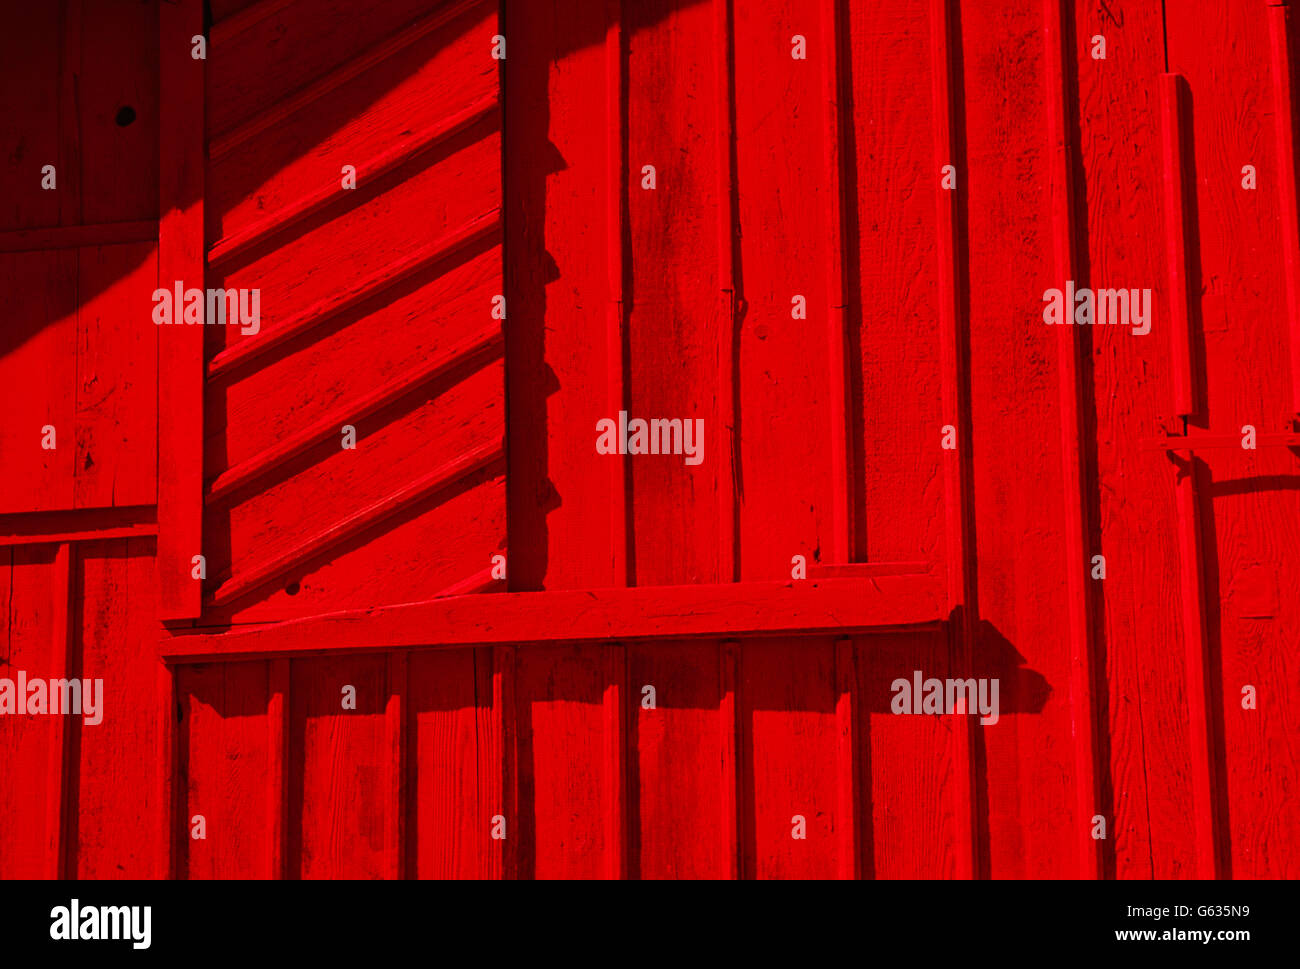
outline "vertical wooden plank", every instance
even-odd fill
[[[1042,293],[1058,285],[1052,250],[1049,184],[1051,161],[1043,131],[1047,123],[1042,4],[961,6],[965,161],[969,169],[961,211],[971,243],[966,253],[969,296],[963,305],[969,331],[970,484],[978,546],[978,641],[977,664],[965,653],[953,662],[955,673],[997,677],[1025,665],[1053,685],[1071,682],[1070,650],[1061,642],[1059,611],[1069,597],[1062,474],[1060,394],[1056,378],[1057,334],[1041,320]],[[972,716],[973,762],[979,766],[973,791],[982,873],[994,877],[1059,877],[1077,872],[1077,854],[1060,847],[1075,844],[1075,811],[1058,809],[1075,803],[1075,752],[1067,688],[1052,691],[1030,717],[1002,717],[996,725],[978,726]],[[1015,652],[1001,651],[1001,669],[983,665],[989,650],[1004,640]]]
[[[159,328],[149,322],[157,267],[153,243],[82,248],[77,251],[78,277],[77,337],[76,342],[74,506],[80,508],[156,504],[157,358]]]
[[[836,468],[835,446],[842,447],[847,411],[845,360],[826,340],[844,341],[844,298],[828,277],[839,277],[839,229],[832,230],[822,213],[835,206],[833,178],[826,165],[836,163],[836,132],[828,129],[842,105],[834,99],[835,56],[818,6],[795,0],[773,0],[760,4],[733,2],[734,191],[734,258],[735,312],[734,353],[736,424],[734,455],[740,580],[790,579],[794,554],[801,554],[809,564],[844,561],[843,521],[835,523],[836,502],[847,508],[849,479]]]
[[[1097,735],[1098,725],[1093,699],[1094,669],[1094,614],[1088,574],[1090,524],[1085,497],[1086,479],[1086,443],[1090,437],[1082,402],[1085,395],[1081,328],[1062,324],[1057,333],[1065,529],[1067,541],[1067,572],[1070,657],[1070,694],[1072,735],[1075,747],[1076,816],[1074,820],[1080,877],[1096,878],[1103,872],[1102,841],[1092,837],[1092,818],[1102,811]],[[1056,276],[1062,289],[1068,279],[1082,285],[1077,249],[1074,148],[1072,105],[1074,96],[1067,79],[1074,62],[1072,49],[1068,49],[1064,0],[1044,0],[1045,61],[1048,89],[1046,105]]]
[[[73,766],[70,762],[72,754],[73,732],[78,730],[82,718],[69,715],[50,716],[51,724],[48,759],[46,815],[46,857],[49,865],[47,878],[59,879],[68,877],[71,846],[68,841],[69,781]],[[75,550],[64,542],[56,550],[52,577],[51,647],[48,679],[77,678],[74,654],[74,630],[72,599],[75,568]]]
[[[65,41],[80,48],[80,61],[65,60],[66,70],[76,75],[73,105],[77,112],[66,120],[80,130],[66,132],[79,155],[79,165],[73,176],[79,196],[75,224],[106,224],[157,218],[159,164],[157,22],[161,4],[108,4],[79,0],[62,6],[84,8],[64,30]],[[135,113],[125,125],[116,115],[127,106]],[[146,286],[141,297],[147,301],[154,287]],[[64,195],[63,172],[60,168],[59,195]],[[152,324],[139,326],[153,339]],[[70,58],[76,54],[70,45],[64,56]]]
[[[69,861],[70,878],[150,878],[158,871],[160,859],[157,831],[158,806],[152,801],[159,789],[155,774],[163,767],[144,753],[158,751],[157,686],[156,620],[151,608],[156,596],[151,539],[121,538],[79,544],[77,573],[80,578],[76,615],[79,645],[78,676],[104,682],[104,709],[101,723],[76,727],[75,785],[79,795],[72,803],[76,853]]]
[[[293,877],[379,879],[387,876],[389,855],[385,843],[385,820],[388,813],[385,784],[389,771],[385,721],[387,674],[381,655],[345,655],[334,657],[316,657],[292,663],[289,770],[291,815],[296,829],[290,831],[290,871]],[[355,708],[342,706],[346,686],[355,689]]]
[[[970,476],[972,422],[968,403],[970,391],[966,363],[968,331],[963,322],[964,286],[962,239],[958,193],[965,182],[964,172],[957,171],[957,189],[944,189],[941,174],[946,166],[960,167],[959,148],[954,117],[958,109],[955,86],[955,30],[951,0],[931,0],[931,26],[935,137],[935,178],[938,219],[939,308],[943,412],[944,424],[956,430],[956,448],[944,450],[944,486],[948,543],[948,599],[954,622],[951,632],[959,670],[970,669],[978,600],[974,580],[974,529]],[[980,871],[980,827],[977,818],[972,733],[978,729],[972,717],[953,730],[955,776],[953,785],[954,813],[958,816],[958,877],[971,877]]]
[[[915,670],[940,678],[951,675],[952,648],[947,631],[871,635],[855,658],[860,670],[863,745],[859,748],[868,772],[862,788],[863,800],[869,800],[870,814],[863,817],[865,863],[872,877],[886,879],[951,879],[970,875],[969,835],[970,817],[958,814],[950,788],[965,767],[952,736],[972,718],[961,716],[896,715],[892,704],[897,694],[890,688],[897,678],[912,679]]]
[[[636,821],[629,824],[635,850],[629,865],[631,876],[646,879],[716,879],[722,877],[734,854],[722,827],[726,820],[717,809],[727,785],[723,772],[722,732],[718,728],[721,680],[718,642],[714,641],[658,639],[628,645],[628,705],[632,720],[627,751],[630,770],[628,812]],[[647,686],[654,690],[654,706],[643,705]]]
[[[497,716],[496,726],[500,747],[500,757],[497,763],[500,782],[499,810],[505,819],[508,836],[499,842],[499,859],[496,864],[502,879],[516,879],[520,878],[520,865],[522,830],[518,799],[519,774],[520,770],[517,742],[516,669],[517,652],[515,647],[493,648],[492,657],[494,674],[493,687],[493,706]]]
[[[417,879],[484,878],[485,820],[480,811],[487,798],[483,792],[485,751],[480,749],[478,735],[481,696],[476,668],[479,656],[491,660],[490,649],[432,649],[411,650],[408,660],[408,707],[406,843],[407,877]],[[482,677],[484,690],[490,689],[490,670]],[[499,786],[500,768],[498,760],[491,761]]]
[[[634,701],[628,689],[626,647],[616,643],[608,646],[610,677],[603,696],[604,711],[606,843],[605,847],[606,877],[610,879],[623,879],[627,877],[629,847],[627,769],[627,721],[629,714],[628,704]]]
[[[1283,4],[1272,4],[1267,9],[1274,95],[1274,122],[1277,147],[1277,166],[1282,217],[1282,238],[1286,272],[1286,286],[1289,323],[1288,331],[1291,366],[1291,415],[1300,419],[1300,207],[1297,200],[1297,177],[1295,139],[1295,99],[1293,66],[1288,29],[1289,7]]]
[[[0,454],[4,455],[6,473],[0,480],[0,513],[16,513],[74,508],[76,499],[75,434],[78,256],[76,249],[4,254],[0,261],[0,286],[9,296],[6,327],[0,355],[0,403],[7,417],[0,424]],[[46,426],[54,427],[56,448],[45,448]],[[32,195],[62,194],[37,190]]]
[[[936,168],[938,126],[949,102],[935,92],[935,19],[932,3],[876,4],[854,2],[842,7],[849,49],[841,67],[846,125],[842,145],[847,213],[847,332],[856,345],[850,358],[855,396],[853,464],[860,494],[854,498],[856,560],[949,562],[944,501],[945,452],[934,446],[938,429],[949,421],[943,414],[942,332],[937,326],[946,292],[939,273],[952,259],[939,248],[950,235],[939,225],[941,170]],[[942,164],[962,165],[945,150]],[[900,493],[910,496],[905,507],[895,500]]]
[[[625,12],[619,0],[558,0],[554,3],[508,5],[509,35],[527,37],[504,62],[505,138],[504,219],[508,256],[504,267],[510,309],[506,345],[510,418],[508,460],[511,590],[594,588],[626,584],[636,569],[629,528],[618,526],[619,511],[631,516],[630,497],[625,497],[635,460],[595,453],[598,419],[618,419],[618,409],[631,406],[629,332],[632,294],[628,253],[628,193],[647,195],[639,186],[641,160],[627,161],[628,102],[625,59],[634,3]]]
[[[0,136],[0,158],[5,159],[0,171],[7,206],[0,214],[0,229],[7,230],[47,227],[61,225],[59,206],[64,200],[63,181],[69,173],[60,154],[70,145],[59,126],[62,92],[59,51],[66,31],[63,12],[57,2],[37,5],[11,5],[6,11],[6,30],[0,38],[0,60],[17,76],[20,69],[27,83],[8,83],[0,91],[0,114],[8,120]],[[41,167],[46,164],[57,165],[59,192],[40,189]]]
[[[157,561],[161,619],[178,620],[198,618],[201,611],[201,583],[191,577],[192,557],[202,553],[203,472],[204,326],[158,326],[159,351],[158,408],[158,518]],[[180,0],[160,6],[160,173],[158,286],[165,289],[180,281],[187,287],[203,288],[205,279],[203,196],[205,156],[204,73],[206,61],[191,58],[192,37],[204,32],[201,0]]]
[[[41,781],[25,785],[7,783],[0,786],[0,874],[5,878],[49,878],[59,862],[47,842],[49,822],[64,789],[62,785],[51,785],[49,775],[56,750],[61,750],[52,717],[0,716],[0,744],[9,770]],[[58,550],[54,546],[29,546],[0,548],[0,606],[4,611],[3,637],[0,641],[0,675],[14,681],[23,670],[31,677],[42,674],[52,662],[53,631],[57,602],[54,561]]]
[[[838,736],[838,810],[839,878],[844,879],[859,879],[862,874],[860,741],[857,678],[854,641],[846,636],[836,642],[834,656],[836,684],[836,729]]]
[[[174,728],[177,735],[176,782],[177,808],[173,811],[172,836],[176,842],[178,878],[239,880],[279,878],[281,869],[270,863],[276,813],[270,788],[279,782],[268,719],[272,712],[270,660],[178,665],[172,670],[181,716]],[[194,839],[195,816],[202,816],[206,837]]]
[[[395,880],[407,878],[405,861],[406,833],[407,757],[408,718],[407,690],[408,654],[406,650],[396,650],[388,654],[388,693],[385,712],[389,759],[387,810],[385,834],[388,857],[388,877]]]
[[[734,518],[732,495],[735,485],[730,457],[734,388],[727,377],[732,323],[721,313],[730,302],[732,285],[718,275],[734,260],[718,251],[723,219],[731,203],[717,193],[731,179],[717,170],[730,135],[727,111],[718,103],[723,82],[718,61],[729,57],[719,24],[719,2],[684,5],[674,0],[642,0],[624,5],[624,32],[631,38],[627,90],[630,169],[634,179],[627,196],[631,260],[628,315],[629,413],[632,418],[703,420],[704,438],[701,464],[688,466],[682,456],[640,455],[631,460],[636,580],[639,585],[731,581],[734,541],[721,533]],[[656,188],[644,188],[643,170],[655,166]]]
[[[267,878],[274,880],[288,879],[289,770],[291,663],[290,659],[273,659],[268,662],[267,739],[268,746],[267,793]]]
[[[62,0],[58,4],[60,16],[59,135],[58,196],[60,225],[69,226],[83,224],[84,171],[82,141],[82,119],[79,87],[83,77],[83,28],[84,0]]]
[[[844,857],[839,827],[848,819],[840,814],[843,747],[841,743],[834,640],[828,637],[767,636],[745,641],[738,702],[743,726],[739,763],[743,766],[741,825],[745,875],[757,879],[834,878],[841,874]]]
[[[723,641],[719,647],[720,685],[719,724],[721,752],[722,795],[720,799],[721,821],[726,866],[722,876],[734,880],[745,877],[744,808],[743,784],[741,708],[738,695],[740,680],[740,644],[733,640]]]
[[[608,822],[610,773],[608,769],[606,690],[610,675],[605,647],[586,645],[536,645],[521,647],[516,660],[517,741],[519,770],[518,785],[518,824],[521,849],[520,875],[527,878],[599,878],[608,874],[607,860],[617,849],[606,842],[612,828]]]

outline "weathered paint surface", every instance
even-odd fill
[[[1296,877],[1300,583],[1300,268],[1292,11],[1263,1],[1159,3],[650,0],[388,0],[366,10],[332,0],[217,0],[163,5],[64,0],[17,9],[0,38],[0,279],[8,313],[0,332],[0,676],[103,677],[105,720],[0,715],[0,877]],[[183,277],[197,287],[261,289],[261,327],[154,327],[152,291]],[[1000,682],[999,721],[894,713],[892,683],[915,672]],[[1152,289],[1151,329],[1044,326],[1044,291],[1081,287]],[[596,424],[617,414],[704,422],[704,457],[597,454]]]

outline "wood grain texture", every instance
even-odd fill
[[[1297,199],[1294,11],[1268,0],[882,4],[865,0],[439,0],[221,0],[152,4],[62,0],[13,9],[1,37],[0,143],[0,467],[0,675],[103,677],[105,720],[0,716],[0,748],[18,785],[0,786],[0,876],[256,878],[1294,877],[1300,476],[1297,472]],[[261,292],[260,328],[152,325],[151,292],[176,280]],[[1044,325],[1042,293],[1067,284],[1152,291],[1151,327]],[[704,421],[704,460],[595,452],[596,422],[616,415]],[[896,683],[918,675],[999,683],[999,719],[897,713]],[[189,569],[207,556],[206,608]],[[191,58],[191,38],[208,28],[208,60]],[[43,165],[58,167],[58,190],[40,188]],[[509,35],[509,59],[492,57],[495,34]]]

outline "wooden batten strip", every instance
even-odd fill
[[[158,525],[157,564],[161,620],[197,619],[201,611],[201,582],[192,577],[192,557],[202,553],[204,405],[204,326],[158,327]],[[204,96],[205,61],[191,58],[190,37],[204,32],[201,0],[177,0],[159,5],[160,63],[160,197],[158,237],[159,286],[170,287],[176,280],[200,289],[206,285],[204,254],[205,101]]]
[[[722,787],[720,803],[724,850],[726,855],[722,877],[735,880],[745,877],[745,815],[742,710],[740,696],[741,668],[741,647],[737,640],[726,640],[719,646],[720,682],[719,729]]]
[[[828,247],[827,304],[831,464],[832,514],[830,545],[830,563],[849,563],[855,560],[854,497],[857,489],[853,460],[854,453],[850,367],[849,319],[844,255],[846,244],[846,206],[842,127],[844,123],[842,96],[844,81],[840,64],[843,30],[841,0],[822,0],[822,23],[824,55],[823,81],[825,108],[825,152],[829,186],[827,213]]]
[[[441,590],[433,598],[439,598],[472,594],[490,591],[503,592],[505,580],[492,577],[493,568],[490,566]]]
[[[275,326],[264,330],[254,338],[245,339],[216,354],[208,366],[208,379],[222,378],[287,341],[306,333],[423,270],[455,257],[475,243],[500,232],[500,210],[477,217],[365,277],[353,285],[319,300]],[[200,330],[199,326],[175,329]]]
[[[209,158],[214,161],[265,131],[282,124],[295,113],[317,101],[483,2],[483,0],[459,0],[444,6],[426,17],[396,31],[384,40],[272,105],[246,121],[213,137],[209,147]]]
[[[334,207],[342,208],[354,203],[358,193],[342,191],[336,181],[298,199],[216,242],[208,252],[209,266],[224,268],[259,245],[285,232],[314,215]],[[476,100],[466,107],[442,119],[356,166],[358,176],[364,175],[369,182],[382,179],[429,151],[498,112],[499,103],[495,92]]]
[[[873,562],[857,562],[838,564],[808,564],[807,575],[809,579],[828,578],[861,578],[878,576],[909,575],[926,575],[935,572],[935,563],[926,561],[914,562],[894,562],[877,561]]]
[[[719,515],[719,581],[737,581],[740,577],[738,539],[738,506],[736,464],[737,447],[736,428],[738,411],[736,342],[738,321],[738,302],[743,296],[736,291],[737,231],[734,111],[735,107],[734,32],[731,0],[713,0],[717,58],[717,135],[718,153],[717,172],[719,275],[721,292],[721,307],[718,345],[719,377],[718,391],[719,419],[725,435],[719,453],[717,480]]]
[[[519,866],[521,833],[517,802],[517,757],[515,691],[515,652],[513,647],[497,647],[475,651],[476,677],[484,686],[483,695],[490,703],[478,707],[486,712],[479,726],[479,743],[484,756],[479,757],[483,843],[485,847],[483,873],[486,878],[516,879],[520,877]],[[494,818],[499,815],[505,822],[505,838],[493,838]]]
[[[237,572],[217,589],[211,598],[214,605],[225,604],[300,565],[350,537],[414,504],[424,498],[492,465],[505,455],[499,441],[479,446],[450,461],[392,493],[352,513],[333,525],[294,545],[278,555],[245,571]]]
[[[1187,201],[1188,185],[1186,133],[1183,128],[1187,82],[1178,73],[1167,73],[1159,76],[1164,164],[1163,175],[1167,263],[1170,307],[1171,379],[1174,395],[1174,414],[1186,418],[1196,411],[1193,389],[1190,320],[1190,272],[1187,249]]]
[[[88,530],[20,535],[0,535],[0,547],[27,545],[56,544],[66,542],[82,542],[121,538],[134,538],[157,536],[158,528],[155,523],[138,523],[99,530]]]
[[[1179,466],[1175,497],[1178,534],[1189,734],[1197,877],[1208,880],[1220,877],[1221,869],[1216,820],[1216,786],[1209,672],[1210,654],[1200,503],[1201,499],[1197,458],[1190,457]]]
[[[1083,402],[1090,389],[1084,385],[1083,329],[1063,324],[1057,327],[1062,459],[1067,559],[1066,566],[1071,667],[1070,690],[1076,797],[1074,824],[1081,878],[1097,879],[1104,873],[1102,842],[1092,836],[1092,817],[1102,812],[1102,800],[1099,730],[1094,700],[1095,666],[1095,614],[1088,570],[1090,525],[1085,493],[1085,442],[1089,439]],[[1045,0],[1046,66],[1048,85],[1047,107],[1052,206],[1054,215],[1055,267],[1060,286],[1075,278],[1078,269],[1075,176],[1069,129],[1071,96],[1067,86],[1068,66],[1075,53],[1066,45],[1066,0]]]
[[[318,420],[279,440],[271,446],[228,469],[212,481],[206,499],[208,504],[219,502],[234,492],[261,478],[287,461],[336,434],[341,426],[361,420],[400,400],[415,390],[460,368],[496,358],[503,350],[503,335],[498,328],[472,339],[463,341],[374,389],[354,401],[333,410]]]
[[[971,669],[977,601],[974,574],[974,523],[971,458],[969,388],[965,355],[967,336],[962,309],[965,281],[958,192],[965,183],[964,173],[959,173],[956,190],[942,188],[941,172],[944,165],[959,166],[959,145],[955,120],[959,107],[956,87],[955,48],[958,41],[951,0],[931,0],[931,50],[936,149],[933,177],[936,188],[942,409],[944,423],[956,428],[956,449],[943,451],[947,537],[949,613],[961,616],[950,631],[957,663],[963,669]],[[975,724],[967,717],[968,728],[953,730],[954,785],[953,796],[957,841],[955,845],[958,877],[972,877],[980,872],[981,826],[976,815],[974,739]]]
[[[388,858],[388,877],[395,880],[407,878],[406,851],[406,820],[408,736],[408,723],[409,715],[407,697],[408,651],[396,650],[389,653],[387,659],[388,693],[385,714],[389,753],[389,772],[386,805],[386,850]]]
[[[170,661],[189,662],[348,650],[353,651],[406,647],[573,643],[592,641],[628,641],[661,638],[720,638],[809,634],[881,633],[886,631],[938,629],[948,614],[941,579],[934,576],[884,576],[870,579],[805,580],[466,595],[334,613],[277,623],[233,626],[228,631],[168,636],[161,641],[162,654]],[[569,617],[558,625],[555,616]]]
[[[125,506],[120,508],[100,509],[75,509],[29,514],[0,515],[0,547],[100,540],[114,538],[150,536],[157,533],[154,506]]]
[[[1240,450],[1242,446],[1242,434],[1202,434],[1172,435],[1139,439],[1139,447],[1143,450],[1179,452],[1228,449]],[[1300,433],[1288,432],[1257,432],[1255,440],[1257,449],[1268,447],[1300,448]]]
[[[1191,454],[1181,465],[1174,492],[1178,530],[1194,817],[1196,835],[1195,854],[1199,878],[1217,878],[1220,869],[1216,830],[1216,794],[1209,692],[1209,646],[1197,461]],[[1186,126],[1186,81],[1176,72],[1159,76],[1164,156],[1164,199],[1171,307],[1171,374],[1175,415],[1187,418],[1195,413],[1189,307],[1192,298],[1187,248],[1188,150]],[[1184,446],[1189,448],[1205,446],[1188,437]]]
[[[626,308],[624,300],[624,280],[627,269],[623,237],[627,222],[626,198],[627,176],[627,119],[623,104],[625,94],[622,71],[624,52],[621,0],[606,0],[606,189],[606,233],[609,300],[606,334],[609,409],[614,416],[627,408],[627,397]],[[612,584],[627,586],[631,580],[629,529],[629,464],[626,456],[616,454],[611,461],[610,508],[611,520]]]
[[[610,677],[604,691],[603,700],[605,759],[604,770],[605,794],[605,876],[609,879],[620,880],[627,878],[629,854],[627,752],[628,736],[627,725],[630,697],[627,682],[626,646],[619,643],[611,643],[608,650]]]
[[[1283,5],[1270,5],[1268,11],[1274,94],[1274,118],[1278,155],[1279,188],[1282,206],[1283,253],[1285,258],[1293,417],[1300,418],[1300,211],[1297,199],[1295,132],[1295,98],[1292,57],[1288,36],[1289,7]]]
[[[839,836],[839,874],[841,879],[858,879],[862,877],[861,774],[859,745],[861,741],[858,720],[859,695],[854,641],[846,636],[836,642],[835,650],[837,757],[838,794],[837,805]]]
[[[0,252],[42,251],[127,244],[158,241],[159,223],[151,220],[145,221],[66,226],[16,230],[0,232]]]

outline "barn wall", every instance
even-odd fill
[[[863,0],[458,2],[391,0],[357,19],[353,4],[233,0],[173,7],[69,0],[22,11],[0,63],[23,66],[28,86],[6,85],[0,271],[13,320],[0,335],[0,600],[9,603],[0,674],[104,676],[109,716],[97,727],[58,717],[0,717],[7,781],[0,785],[0,875],[107,877],[1294,877],[1296,713],[1300,492],[1296,471],[1300,266],[1289,62],[1297,28],[1284,6],[1192,0],[1166,15],[1160,1],[877,4]],[[181,271],[213,287],[261,287],[263,330],[154,328],[150,292]],[[891,683],[913,673],[998,679],[1000,720],[894,715]],[[1066,285],[1152,289],[1152,328],[1043,326],[1043,292]],[[703,420],[705,460],[596,454],[596,423],[623,410],[634,417]],[[439,621],[404,625],[402,604],[486,593],[484,611],[419,612]],[[796,555],[807,560],[809,593],[788,627],[736,616],[782,617]],[[593,632],[592,611],[627,608],[619,633]],[[210,43],[206,62],[175,45],[202,30]],[[658,610],[618,590],[665,586]],[[59,190],[36,190],[46,161],[58,166]],[[488,56],[497,32],[510,43],[504,63]],[[206,580],[189,577],[196,547],[206,557]],[[492,573],[492,555],[509,554],[508,581]]]

